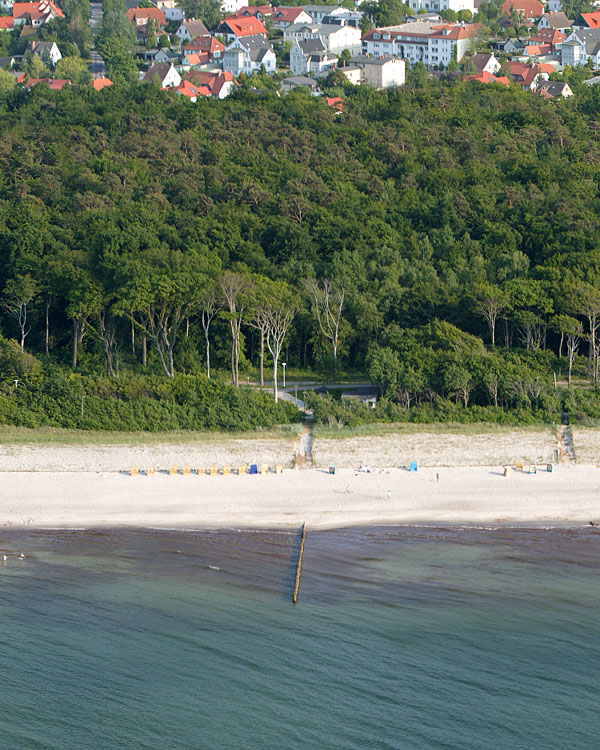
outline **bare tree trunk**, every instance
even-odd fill
[[[51,302],[51,295],[47,295],[45,303],[45,354],[49,354],[49,313]]]
[[[142,337],[142,364],[144,368],[146,367],[147,363],[147,337],[145,333],[144,333]]]
[[[260,346],[259,381],[261,387],[264,386],[264,352],[265,348],[264,343],[264,331],[262,328],[260,331]]]
[[[135,354],[135,328],[133,320],[131,323],[131,337],[132,353]]]

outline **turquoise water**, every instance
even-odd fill
[[[500,530],[389,528],[321,532],[308,534],[298,606],[290,605],[299,535],[273,532],[151,532],[145,531],[0,533],[0,549],[10,556],[0,571],[0,747],[4,750],[127,748],[138,750],[217,748],[589,748],[598,746],[597,714],[600,694],[600,647],[598,643],[600,536],[596,530]]]

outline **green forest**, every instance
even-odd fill
[[[419,77],[417,70],[406,89],[387,92],[344,86],[345,111],[338,115],[322,98],[295,91],[285,96],[244,86],[227,100],[191,102],[151,85],[122,83],[99,92],[77,85],[56,93],[41,84],[28,92],[15,88],[0,94],[0,294],[0,422],[25,425],[113,429],[242,429],[297,420],[297,410],[248,385],[264,377],[268,384],[286,360],[288,371],[329,382],[343,376],[377,384],[382,397],[375,411],[314,396],[316,419],[356,424],[366,420],[556,422],[565,410],[578,419],[599,418],[600,334],[600,94],[583,86],[571,100],[548,102],[517,89]]]

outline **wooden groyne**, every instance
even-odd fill
[[[306,523],[305,522],[303,526],[302,533],[301,542],[299,552],[296,572],[295,583],[293,593],[293,604],[296,604],[297,600],[300,581],[303,555],[307,528]]]

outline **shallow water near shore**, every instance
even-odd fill
[[[9,559],[0,569],[0,674],[0,737],[6,750],[129,748],[140,750],[176,748],[589,748],[598,744],[595,723],[600,688],[598,635],[600,536],[597,529],[466,529],[400,527],[308,532],[298,605],[290,604],[300,534],[268,531],[0,531],[0,549]]]

